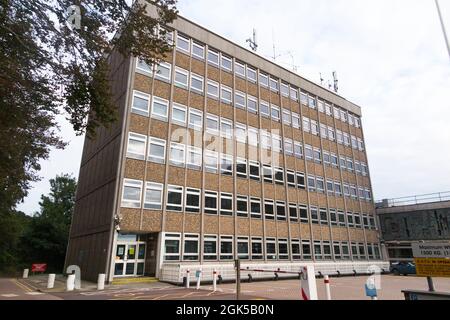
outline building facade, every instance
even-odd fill
[[[137,58],[124,59],[115,53],[110,59],[113,90],[119,113],[119,121],[110,129],[99,129],[96,140],[85,139],[76,204],[66,261],[66,265],[79,265],[84,279],[96,279],[98,273],[107,273],[107,279],[147,275],[166,280],[164,271],[174,266],[232,266],[235,258],[250,264],[272,264],[296,266],[303,263],[332,266],[359,264],[363,267],[383,262],[361,120],[361,107],[179,16],[170,27],[174,50],[158,66],[150,67]],[[156,14],[150,7],[149,14]]]
[[[390,262],[407,261],[414,261],[412,248],[412,244],[418,242],[425,243],[429,242],[450,243],[450,193],[443,193],[389,200],[385,200],[377,203],[376,209],[380,224],[382,241],[386,250],[386,257]]]

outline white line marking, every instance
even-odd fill
[[[10,298],[14,297],[18,297],[18,295],[14,294],[1,294],[2,297]]]
[[[37,292],[26,292],[25,294],[34,296],[35,295],[41,295],[45,293]]]

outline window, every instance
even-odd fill
[[[157,118],[163,120],[167,120],[168,114],[168,108],[169,102],[166,100],[161,98],[155,97],[153,98],[152,107],[152,112],[151,110],[152,117]]]
[[[334,242],[333,244],[333,248],[335,259],[338,260],[342,259],[341,252],[341,250],[339,242]]]
[[[233,175],[233,157],[225,154],[222,154],[221,157],[221,174],[230,176]]]
[[[271,166],[267,165],[263,165],[263,172],[264,182],[272,183],[273,181],[273,170]]]
[[[155,78],[162,80],[170,81],[171,79],[171,73],[172,65],[168,63],[164,62],[162,62],[156,66],[155,74]]]
[[[345,214],[343,211],[338,211],[338,216],[339,226],[342,227],[346,227]]]
[[[235,71],[236,75],[237,75],[244,78],[246,77],[245,66],[244,64],[237,61],[235,61]]]
[[[270,117],[270,110],[269,103],[268,103],[264,101],[260,101],[260,111],[262,116],[265,117]]]
[[[248,217],[248,197],[246,196],[237,196],[236,204],[236,208],[237,216],[242,217]]]
[[[218,213],[218,196],[217,192],[211,191],[206,191],[205,193],[205,197],[204,212],[207,214],[212,214],[217,215]]]
[[[360,228],[362,227],[361,222],[361,217],[359,213],[354,213],[353,218],[354,216],[354,222],[355,228]]]
[[[210,49],[208,49],[208,63],[209,63],[215,66],[219,66],[219,53]],[[231,62],[230,63],[231,65]]]
[[[354,227],[354,223],[353,214],[351,212],[347,212],[347,215],[348,227],[352,228]]]
[[[333,154],[331,154],[331,163],[333,167],[337,168],[338,166],[338,159],[337,155]]]
[[[178,67],[176,67],[175,70],[175,85],[187,89],[188,85],[188,71],[185,70]]]
[[[258,129],[250,127],[248,129],[248,141],[249,145],[257,147],[258,145]]]
[[[312,258],[311,249],[311,245],[310,241],[306,240],[303,240],[302,242],[302,246],[303,260],[311,260]]]
[[[318,129],[318,125],[317,121],[311,120],[311,132],[313,135],[317,135],[319,134]]]
[[[250,161],[249,164],[249,171],[250,179],[257,181],[261,180],[260,179],[260,167],[259,163],[254,161]]]
[[[303,117],[303,130],[306,132],[310,132],[311,130],[311,123],[309,118]]]
[[[133,93],[133,98],[131,112],[145,116],[149,116],[149,112],[150,96],[147,94],[141,92],[135,91]]]
[[[164,260],[167,261],[176,261],[180,260],[180,253],[181,245],[180,247],[181,239],[181,235],[179,234],[165,234],[164,249]]]
[[[170,147],[170,164],[175,166],[179,166],[183,167],[185,164],[185,145],[177,143],[171,142]]]
[[[289,85],[284,83],[281,83],[281,94],[286,97],[289,97]]]
[[[279,90],[279,84],[278,79],[273,79],[275,78],[270,77],[270,89],[273,91],[278,92]]]
[[[341,114],[341,119],[343,122],[347,122],[347,115],[346,111],[342,110],[340,110]]]
[[[159,139],[151,137],[149,137],[148,161],[164,164],[165,162],[165,157],[166,141],[164,140]]]
[[[247,161],[246,159],[238,158],[236,160],[236,172],[238,177],[243,178],[247,178]]]
[[[350,197],[350,188],[348,184],[343,184],[344,196],[346,197]]]
[[[179,49],[187,53],[190,53],[190,39],[180,34],[177,34],[177,39],[176,43],[177,49]]]
[[[300,118],[299,114],[293,112],[292,115],[292,127],[298,129],[300,128]]]
[[[308,176],[308,190],[311,192],[315,192],[316,190],[316,181],[314,176]]]
[[[233,258],[233,236],[220,236],[220,259],[223,260],[232,260]]]
[[[329,103],[325,103],[325,111],[328,116],[331,116],[332,114],[331,105]]]
[[[221,86],[221,100],[223,103],[230,104],[232,103],[232,90],[230,88],[223,86]]]
[[[311,108],[315,109],[316,107],[316,101],[314,97],[308,96],[308,106]]]
[[[199,213],[200,211],[200,190],[198,189],[190,188],[186,188],[185,210],[186,212],[195,213]]]
[[[334,189],[334,182],[331,180],[327,180],[327,194],[331,196],[333,196],[335,192]]]
[[[324,241],[323,244],[323,258],[326,260],[331,260],[332,258],[332,254],[331,245],[329,241]]]
[[[195,130],[201,131],[203,127],[203,112],[192,108],[190,108],[189,111],[189,127]]]
[[[349,260],[350,259],[349,246],[347,242],[342,242],[341,246],[342,258],[342,259],[347,260]]]
[[[233,136],[233,122],[225,118],[221,118],[220,123],[221,129],[220,127],[221,135],[221,136],[226,138],[231,139]]]
[[[233,214],[233,195],[228,193],[221,193],[220,198],[221,207],[220,208],[220,214],[223,215],[228,216],[232,216]]]
[[[298,214],[297,207],[295,203],[290,203],[289,206],[289,220],[292,222],[298,222],[299,220]]]
[[[238,108],[245,109],[246,107],[246,100],[245,93],[240,92],[236,91],[234,96],[235,100],[234,105]]]
[[[311,206],[310,209],[311,218],[311,222],[314,224],[319,224],[318,209],[319,208],[315,207]]]
[[[291,240],[291,245],[292,259],[295,260],[301,260],[301,255],[300,242],[301,244],[300,240],[294,239]]]
[[[278,242],[278,256],[279,260],[285,260],[289,259],[289,256],[288,243],[287,239],[279,239]]]
[[[328,137],[328,129],[326,125],[322,124],[320,124],[320,134],[323,139],[327,139]]]
[[[336,137],[337,141],[339,144],[343,144],[343,136],[342,131],[338,130],[336,130]]]
[[[145,152],[147,140],[146,136],[130,132],[128,136],[127,155],[128,158],[132,158],[140,160],[144,160],[145,158]]]
[[[334,141],[335,141],[335,132],[333,128],[332,127],[328,127],[328,136],[329,140]]]
[[[333,107],[333,114],[336,119],[340,119],[340,113],[339,108],[335,107]]]
[[[237,240],[237,249],[238,259],[247,260],[250,258],[249,251],[249,238],[247,237],[238,237]]]
[[[294,142],[294,151],[295,157],[301,159],[303,156],[303,149],[302,144],[298,142]]]
[[[198,261],[199,259],[199,235],[184,234],[184,243],[183,260],[194,261]]]
[[[322,250],[321,242],[319,241],[314,241],[314,256],[316,260],[321,260],[323,259]]]
[[[305,174],[303,173],[296,173],[297,183],[297,187],[300,189],[306,190],[304,189],[306,189],[305,182]]]
[[[266,256],[267,260],[275,260],[277,259],[276,242],[275,238],[266,238]]]
[[[348,158],[347,159],[347,169],[351,172],[353,172],[354,168],[353,162],[352,159]]]
[[[208,80],[207,83],[207,92],[208,96],[215,98],[219,98],[219,85],[218,83],[211,80]]]
[[[287,170],[286,174],[287,180],[288,187],[289,186],[295,188],[296,184],[295,172],[291,170]]]
[[[187,107],[176,103],[174,103],[172,109],[172,121],[175,123],[180,125],[185,126],[187,121]]]
[[[252,238],[251,241],[252,250],[251,255],[252,260],[262,260],[263,258],[263,251],[262,238]]]
[[[257,79],[257,75],[256,70],[248,66],[247,67],[247,79],[254,83],[256,83]]]
[[[266,150],[270,150],[272,145],[272,143],[270,133],[269,133],[265,130],[261,130],[261,148],[262,148]]]
[[[262,217],[261,210],[261,200],[257,198],[251,198],[250,201],[250,208],[251,218],[254,218],[259,219]]]
[[[279,221],[286,221],[286,206],[285,202],[279,201],[277,201],[276,204],[277,213],[276,211],[277,219]]]
[[[307,223],[309,222],[308,215],[308,207],[304,205],[300,204],[298,208],[300,216],[300,221],[303,223]]]
[[[268,75],[265,74],[260,72],[259,75],[259,84],[264,87],[269,87],[269,79]]]
[[[325,186],[324,185],[324,179],[321,177],[317,177],[316,180],[316,184],[317,192],[322,193],[324,193]]]
[[[330,218],[330,222],[332,226],[337,226],[338,224],[338,217],[335,209],[329,209]]]
[[[318,108],[319,112],[323,113],[325,112],[324,103],[323,101],[319,100],[318,101]]]
[[[217,260],[217,236],[215,235],[205,235],[204,238],[204,250],[203,254],[204,260],[212,261]]]
[[[301,103],[302,104],[306,106],[308,103],[308,98],[306,94],[302,92],[300,95],[300,99]]]
[[[129,179],[124,179],[123,185],[122,200],[121,205],[122,207],[133,208],[140,208],[141,206],[141,198],[142,188],[143,182],[141,181]]]
[[[298,89],[296,88],[291,87],[290,90],[290,98],[295,101],[298,101]]]
[[[248,96],[247,99],[247,107],[249,112],[254,113],[256,114],[258,111],[258,106],[257,99],[254,97]]]
[[[163,185],[158,183],[146,182],[145,193],[144,204],[144,208],[147,209],[153,209],[158,210],[162,209],[162,203]]]
[[[272,135],[272,148],[274,152],[282,152],[282,139],[281,137],[276,135]]]
[[[148,64],[143,60],[139,58],[137,58],[136,61],[136,69],[145,73],[151,73],[152,71],[152,70]]]
[[[264,200],[264,209],[265,219],[268,220],[273,220],[275,219],[274,202],[273,200]]]
[[[271,108],[271,114],[272,120],[276,121],[280,121],[280,108],[278,106],[272,105]]]
[[[274,169],[275,175],[275,183],[279,185],[284,185],[284,172],[283,168],[278,167]]]
[[[232,70],[232,59],[222,54],[221,57],[221,65],[222,69],[224,69],[231,72]]]
[[[188,146],[187,151],[187,157],[186,155],[187,161],[187,166],[189,169],[200,170],[201,170],[202,164],[202,149],[200,148],[195,147],[191,146]]]
[[[340,182],[334,182],[334,188],[336,196],[341,197],[342,195],[342,186]]]
[[[205,161],[204,159],[205,165],[205,170],[208,172],[213,173],[217,173],[218,171],[218,153],[213,151],[207,150],[205,152]]]
[[[313,154],[314,158],[314,162],[319,163],[319,165],[322,161],[321,153],[321,149],[315,148],[314,147]]]
[[[196,58],[203,60],[205,59],[205,47],[202,45],[193,41],[192,46],[192,56],[194,56]]]
[[[319,213],[320,211],[320,223],[324,225],[327,225],[328,224],[328,220],[327,209],[323,208],[320,208]]]
[[[292,121],[292,116],[290,111],[285,109],[283,109],[283,124],[289,126],[291,125]]]
[[[219,130],[219,119],[217,116],[209,114],[207,114],[206,119],[206,131],[213,134],[218,134]]]
[[[235,133],[236,139],[238,142],[245,143],[247,142],[247,130],[246,125],[238,123],[236,123],[235,128]]]
[[[168,185],[167,196],[167,201],[166,210],[171,211],[181,212],[182,210],[183,198],[183,188],[184,187]]]
[[[326,151],[324,151],[323,154],[323,160],[325,164],[329,165],[331,164],[331,160],[330,153]]]
[[[203,77],[192,73],[191,76],[191,89],[199,93],[203,93],[204,89],[204,79]]]

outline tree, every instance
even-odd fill
[[[159,26],[168,24],[177,17],[176,0],[154,0],[149,2],[157,6],[158,15],[155,19],[146,14],[147,1],[116,0],[112,1],[84,0],[0,0],[0,206],[8,211],[27,195],[31,182],[38,181],[39,160],[48,158],[51,148],[64,148],[65,144],[59,136],[56,115],[65,113],[77,134],[87,133],[93,137],[97,126],[108,126],[116,120],[116,106],[112,103],[107,60],[113,50],[120,52],[124,57],[139,56],[149,65],[158,61],[173,48],[167,43],[164,30],[160,32]]]
[[[33,262],[43,262],[48,263],[49,271],[61,272],[64,264],[66,248],[70,229],[70,224],[74,209],[76,189],[77,184],[76,179],[69,175],[62,175],[50,180],[51,187],[49,196],[41,195],[40,212],[35,214],[29,225],[29,227],[20,239],[21,251],[23,256],[23,260],[29,264]]]

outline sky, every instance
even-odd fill
[[[235,0],[218,1],[214,0],[179,0],[178,8],[182,16],[242,46],[246,46],[245,40],[251,36],[253,28],[257,29],[258,54],[267,58],[273,57],[275,43],[276,62],[289,69],[296,67],[299,75],[320,84],[320,72],[326,81],[331,80],[333,71],[337,71],[339,82],[339,94],[362,107],[364,131],[374,195],[376,199],[393,198],[438,192],[450,191],[450,59],[447,52],[434,0],[281,0],[277,1]],[[49,192],[48,180],[62,173],[71,173],[78,178],[84,137],[77,137],[65,119],[60,117],[61,134],[70,144],[64,151],[53,150],[48,161],[42,161],[41,182],[35,183],[29,195],[18,208],[30,215],[39,210],[40,196]],[[450,1],[439,0],[448,32],[450,32]]]

